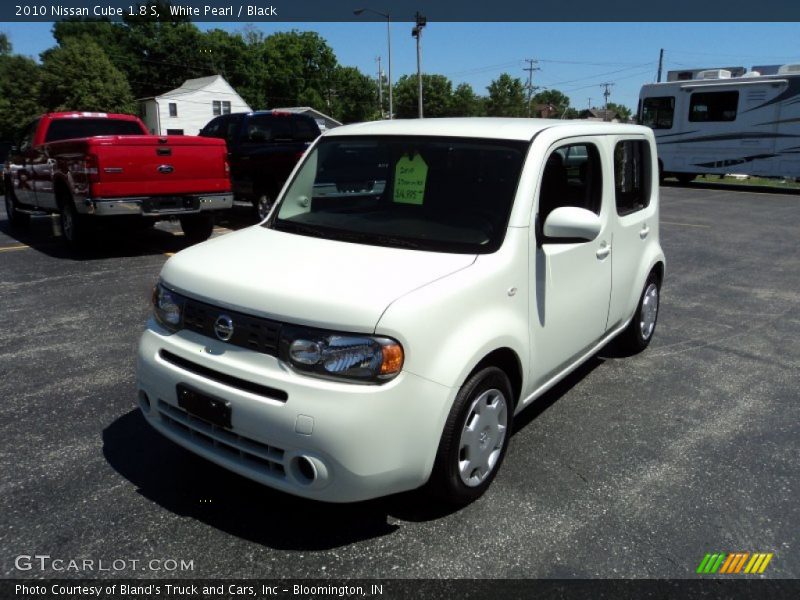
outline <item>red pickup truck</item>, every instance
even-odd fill
[[[212,233],[214,212],[232,207],[233,202],[225,144],[224,140],[189,136],[150,136],[144,124],[135,116],[92,112],[63,112],[46,114],[29,124],[18,146],[12,147],[3,171],[7,216],[13,226],[26,225],[31,214],[42,211],[60,214],[63,236],[69,243],[80,244],[90,237],[92,222],[113,218],[133,224],[147,225],[161,218],[179,217],[185,236],[193,242],[207,239]]]

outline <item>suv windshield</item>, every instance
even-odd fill
[[[307,158],[286,192],[278,209],[263,226],[293,233],[368,244],[460,253],[487,253],[498,249],[503,240],[527,147],[526,142],[457,138],[397,136],[375,137],[324,137]]]

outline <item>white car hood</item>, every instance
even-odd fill
[[[433,281],[469,266],[475,261],[476,255],[427,252],[401,248],[391,248],[328,240],[254,226],[185,249],[167,261],[161,273],[162,283],[179,292],[214,305],[292,323],[361,332],[372,331],[388,305],[398,298]]]

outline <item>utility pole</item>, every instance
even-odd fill
[[[417,12],[415,15],[416,26],[412,30],[412,37],[416,38],[417,64],[418,92],[418,118],[423,119],[423,91],[421,65],[421,39],[422,29],[427,25],[427,19],[421,13]]]
[[[658,66],[657,79],[657,83],[661,83],[662,71],[663,64],[664,48],[660,49],[660,50]]]
[[[533,65],[539,65],[537,60],[528,58],[524,60],[528,63],[528,67],[523,69],[523,70],[528,72],[528,78],[526,87],[527,91],[527,99],[526,103],[527,107],[527,116],[531,117],[531,102],[533,93],[535,89],[539,89],[538,87],[534,87],[532,83],[533,72],[541,69]]]
[[[382,120],[384,118],[383,103],[383,93],[382,91],[383,83],[382,79],[383,75],[381,65],[381,55],[376,58],[378,65],[378,88],[379,110],[380,115]]]
[[[610,89],[615,83],[605,82],[599,85],[604,88],[603,97],[604,95],[604,121],[608,121],[608,99],[611,94]]]
[[[591,110],[592,107],[591,98],[590,96],[588,99],[587,97],[587,105],[589,110]]]

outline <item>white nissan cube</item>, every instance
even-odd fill
[[[166,261],[153,295],[154,312],[138,348],[138,400],[146,421],[167,438],[218,465],[284,492],[324,501],[352,502],[426,486],[446,502],[465,505],[485,492],[497,474],[509,443],[514,417],[614,337],[631,352],[645,349],[655,332],[665,261],[659,242],[658,169],[654,136],[649,128],[613,123],[527,119],[472,118],[381,121],[340,127],[323,134],[304,155],[265,222],[186,249]]]

